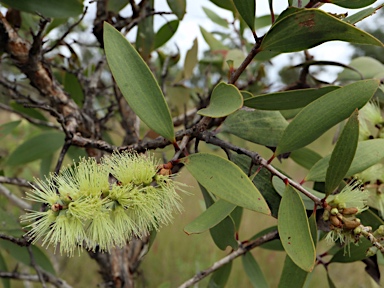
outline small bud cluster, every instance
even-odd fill
[[[375,236],[376,241],[382,245],[384,245],[384,225],[382,225],[374,232],[373,233],[374,238]],[[366,253],[367,257],[370,257],[375,255],[379,250],[376,246],[373,246],[369,248]]]
[[[72,256],[77,247],[80,251],[83,247],[90,250],[108,251],[115,246],[121,247],[134,236],[141,237],[148,235],[149,231],[157,229],[163,224],[171,223],[173,211],[181,211],[180,197],[175,190],[180,188],[181,184],[173,180],[170,175],[170,169],[158,166],[153,157],[131,153],[116,153],[98,163],[93,158],[83,159],[73,168],[66,168],[58,175],[52,174],[45,182],[36,178],[36,185],[31,192],[25,193],[28,200],[42,203],[47,207],[46,211],[31,211],[22,217],[22,221],[33,222],[26,227],[31,228],[26,235],[33,238],[35,242],[42,238],[44,247],[52,244],[55,248],[60,243],[60,251]]]
[[[366,205],[369,194],[366,192],[361,190],[359,181],[346,186],[339,194],[329,196],[328,201],[326,204],[323,216],[323,221],[329,222],[330,232],[327,234],[326,239],[331,242],[339,241],[347,246],[351,243],[357,243],[361,234],[360,227],[360,219],[355,216],[368,208]]]

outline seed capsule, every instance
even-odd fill
[[[342,222],[336,217],[338,216],[332,215],[331,215],[329,219],[333,226],[338,227],[342,227]]]
[[[358,211],[359,210],[355,207],[351,207],[349,208],[345,208],[342,210],[342,214],[345,215],[353,215],[357,213]]]

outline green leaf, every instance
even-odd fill
[[[255,18],[255,22],[254,27],[256,30],[268,26],[272,25],[272,19],[270,14],[266,14],[268,15],[265,15],[258,17]],[[276,20],[277,16],[277,15],[274,15]]]
[[[367,249],[373,246],[371,242],[365,238],[361,238],[359,243],[356,245],[352,243],[347,247],[341,249],[334,255],[330,261],[330,263],[348,263],[362,260],[366,258],[367,258],[366,253]]]
[[[172,12],[177,16],[179,20],[182,20],[186,12],[186,0],[167,0],[168,5]]]
[[[63,133],[53,131],[51,132],[47,132],[41,133],[29,139],[24,142],[13,151],[7,160],[6,164],[12,166],[24,164],[38,159],[44,158],[48,154],[56,152],[64,143],[64,139],[65,137]]]
[[[187,51],[184,63],[183,78],[185,79],[189,79],[191,78],[193,74],[193,70],[198,62],[198,41],[196,37],[193,42],[193,46]]]
[[[316,254],[314,244],[312,238],[306,211],[301,198],[296,190],[289,185],[287,185],[281,201],[278,217],[278,228],[281,241],[285,250],[294,263],[303,270],[308,272],[312,271],[315,264]]]
[[[239,49],[230,49],[232,50],[228,50],[224,58],[222,70],[227,71],[231,68],[228,65],[228,61],[232,61],[232,68],[237,70],[244,60],[245,56],[243,51]]]
[[[237,10],[241,16],[250,28],[253,32],[254,30],[255,16],[256,9],[256,5],[255,0],[233,0]]]
[[[286,188],[284,182],[279,178],[275,176],[275,177],[272,178],[272,182],[273,186],[276,190],[280,196],[283,196]],[[300,193],[299,196],[301,197],[305,207],[308,210],[313,210],[314,208],[314,202],[309,198],[303,194]],[[305,187],[305,189],[317,197],[322,199],[326,195],[322,193],[308,187]]]
[[[224,45],[223,45],[221,41],[217,40],[213,35],[203,28],[204,27],[199,26],[200,28],[201,33],[204,39],[212,51],[213,50],[228,50],[228,48]]]
[[[270,211],[266,202],[258,190],[247,176],[240,168],[231,162],[225,159],[215,155],[206,153],[196,153],[182,159],[182,161],[195,179],[209,191],[222,199],[241,207],[269,215],[270,215]]]
[[[292,109],[301,108],[307,105],[313,101],[326,94],[339,88],[341,88],[337,86],[328,86],[318,89],[311,88],[307,89],[294,90],[288,91],[265,94],[261,95],[257,95],[248,99],[244,100],[244,105],[252,108],[264,110],[285,110]]]
[[[260,244],[260,248],[276,251],[284,251],[284,248],[281,243],[280,239],[274,239],[274,240],[267,242],[261,245]],[[259,232],[253,236],[250,240],[254,240],[270,232],[277,230],[277,226],[271,226]]]
[[[117,13],[121,10],[127,5],[128,5],[129,1],[130,0],[108,0],[107,3],[107,10],[110,11]]]
[[[227,202],[221,199],[220,199],[212,205],[200,215],[186,226],[185,225],[184,231],[188,234],[196,234],[204,232],[209,229],[213,227],[219,223],[225,218],[235,209],[236,205]]]
[[[258,264],[253,256],[249,251],[242,256],[242,263],[245,271],[253,287],[262,288],[268,288],[269,286]]]
[[[327,196],[331,194],[339,185],[345,176],[349,169],[355,155],[358,143],[359,133],[359,129],[358,110],[355,110],[350,117],[348,121],[344,127],[342,132],[339,138],[331,155],[328,168],[326,174],[325,187],[325,191]]]
[[[374,7],[370,7],[362,10],[358,12],[343,19],[343,21],[348,22],[346,23],[354,24],[374,14],[377,10],[381,9],[384,5],[384,4],[381,5],[375,8]]]
[[[323,11],[316,9],[300,9],[296,11],[281,19],[279,18],[264,37],[259,50],[278,52],[293,52],[311,48],[321,44],[325,42],[335,40],[344,41],[357,44],[366,44],[383,46],[382,42],[371,35],[349,24],[334,17]]]
[[[336,287],[331,278],[328,272],[327,274],[327,279],[329,288],[336,288]]]
[[[2,271],[7,272],[8,270],[5,259],[3,257],[1,253],[0,254],[0,271]],[[3,288],[8,288],[12,287],[10,285],[10,279],[6,278],[2,278]]]
[[[347,8],[353,9],[362,8],[372,4],[377,1],[375,0],[330,0],[326,2],[329,3],[331,3],[342,7]]]
[[[71,73],[65,72],[64,81],[63,86],[64,84],[64,90],[69,93],[70,96],[75,102],[78,106],[82,107],[84,99],[84,95],[81,84],[80,83],[78,79],[75,75]]]
[[[83,5],[81,1],[75,0],[56,1],[48,0],[1,0],[0,2],[5,4],[15,9],[35,14],[37,13],[41,14],[46,17],[58,18],[62,18],[75,17],[83,12]]]
[[[0,124],[0,139],[4,138],[6,136],[12,132],[21,122],[21,120],[16,120],[18,121],[14,121],[2,124],[1,126]]]
[[[148,127],[165,138],[171,141],[175,141],[173,124],[169,109],[159,86],[149,68],[131,44],[125,38],[125,37],[109,24],[104,22],[104,35],[105,51],[108,63],[114,77],[123,95],[132,109]]]
[[[224,265],[214,272],[211,277],[207,287],[210,288],[214,288],[225,287],[225,286],[227,282],[231,271],[232,265],[232,261]]]
[[[262,195],[266,201],[271,211],[273,217],[277,218],[279,206],[280,205],[281,197],[274,188],[272,184],[272,174],[266,169],[261,169],[252,180],[253,184],[255,185]],[[251,172],[249,173],[249,169],[251,165],[251,160],[249,157],[235,153],[233,153],[230,158],[244,173],[248,173],[251,175],[255,174],[258,168],[256,165],[253,165]]]
[[[206,108],[200,109],[197,113],[204,116],[208,116],[214,118],[218,118],[226,116],[234,112],[242,107],[243,103],[243,99],[241,94],[237,87],[231,84],[227,84],[221,81],[218,85],[216,85],[212,92],[209,106]]]
[[[236,9],[232,0],[210,0],[210,2],[214,3],[216,5],[221,8],[234,12]]]
[[[314,247],[316,248],[318,240],[318,231],[317,227],[316,212],[314,211],[308,219],[308,221],[310,229],[312,239],[314,243]]]
[[[227,132],[249,141],[259,144],[271,147],[276,147],[280,139],[283,132],[287,128],[288,123],[279,111],[265,111],[257,110],[251,111],[243,110],[239,110],[228,116],[223,125],[222,132]]]
[[[358,143],[356,151],[355,156],[349,169],[345,176],[345,177],[349,177],[355,174],[363,171],[368,168],[377,163],[384,158],[384,139],[373,139],[371,140],[363,141]],[[328,155],[317,162],[311,169],[308,174],[305,178],[306,181],[313,181],[324,182],[326,175],[326,171],[329,165],[330,155]]]
[[[378,216],[375,212],[372,211],[372,209],[368,209],[358,215],[359,220],[360,219],[364,226],[368,226],[372,227],[373,232],[379,228],[379,226],[384,225],[384,222],[382,218]],[[369,203],[370,205],[372,204],[370,203]]]
[[[280,280],[278,287],[279,288],[303,287],[305,282],[308,275],[308,272],[303,270],[293,262],[291,258],[287,255],[285,259],[283,271]]]
[[[135,45],[137,51],[145,62],[149,61],[151,53],[154,49],[154,40],[155,36],[154,29],[154,17],[145,17],[138,23],[137,28],[138,26]],[[149,11],[154,9],[154,0],[150,0],[145,2],[145,9]],[[115,75],[114,76],[116,79]]]
[[[333,126],[350,116],[355,109],[359,109],[364,106],[373,95],[379,86],[379,82],[375,80],[362,80],[340,88],[328,93],[304,107],[300,112],[287,127],[283,134],[275,153],[277,155],[295,150],[304,147],[312,142]]]
[[[6,251],[14,258],[25,265],[30,266],[31,264],[30,256],[26,247],[21,247],[11,242],[6,240],[0,239],[0,247]],[[49,259],[43,251],[33,244],[31,247],[32,251],[36,264],[37,264],[46,271],[54,275],[57,274],[56,273]]]
[[[226,216],[220,223],[210,229],[210,234],[215,244],[219,249],[224,250],[229,246],[236,250],[238,247],[238,243],[235,238],[235,226],[230,216]],[[203,195],[207,210],[215,203],[209,192],[205,188],[199,184],[199,186]]]
[[[350,69],[344,69],[338,76],[337,80],[342,81],[360,80],[360,74],[365,78],[370,79],[374,78],[375,75],[384,71],[384,65],[379,61],[371,57],[364,56],[362,57],[358,57],[353,59],[348,66],[353,68],[360,72],[358,73]]]
[[[176,32],[178,28],[179,24],[179,20],[173,20],[164,24],[156,33],[154,37],[154,50],[160,47],[170,40],[172,37]]]
[[[301,148],[299,149],[294,151],[290,154],[290,158],[298,164],[305,168],[309,170],[312,166],[322,158],[318,153],[308,148]]]
[[[228,216],[228,217],[224,218],[219,224],[210,229],[210,233],[213,240],[218,248],[224,251],[229,246],[234,250],[238,250],[238,243],[235,238],[235,225],[232,219]]]
[[[36,109],[32,108],[27,108],[20,104],[15,102],[12,102],[10,105],[13,109],[24,114],[29,116],[33,118],[35,118],[39,120],[46,121],[48,120],[41,112]]]
[[[0,232],[9,235],[16,237],[20,237],[20,236],[24,235],[24,233],[21,226],[18,221],[18,218],[14,215],[13,214],[3,210],[4,209],[0,208],[0,220],[1,218],[0,225]]]
[[[202,7],[202,8],[204,12],[210,20],[219,25],[225,28],[228,28],[228,22],[224,19],[220,17],[220,16],[210,9],[205,7]]]

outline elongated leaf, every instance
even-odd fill
[[[185,227],[184,230],[187,234],[201,233],[213,227],[219,223],[231,213],[235,209],[236,205],[232,204],[220,199],[212,205],[200,215]]]
[[[230,216],[224,218],[219,224],[210,229],[210,233],[212,238],[214,242],[218,248],[224,251],[228,246],[230,247],[234,250],[238,249],[238,245],[239,245],[235,238],[235,224]]]
[[[273,177],[272,180],[272,182],[273,186],[279,194],[281,196],[283,196],[286,188],[284,183],[281,179],[277,177]],[[314,208],[314,204],[312,200],[303,194],[300,193],[299,195],[301,198],[303,202],[306,209],[309,210],[313,210]],[[325,194],[322,193],[310,188],[306,187],[304,188],[317,197],[322,199],[323,198],[325,197]]]
[[[377,1],[375,0],[329,0],[325,1],[328,3],[332,3],[339,6],[346,8],[354,9],[361,8],[368,6]],[[322,0],[321,2],[323,2]]]
[[[231,271],[232,265],[232,261],[224,265],[217,270],[213,273],[208,284],[208,288],[212,288],[225,287],[225,286],[227,282]]]
[[[156,33],[154,39],[154,48],[152,49],[156,49],[160,47],[170,40],[172,37],[176,32],[178,28],[179,24],[179,20],[173,20],[164,24]]]
[[[35,14],[38,13],[43,15],[46,17],[58,18],[62,18],[75,17],[82,13],[83,9],[82,1],[72,0],[59,1],[45,0],[1,0],[1,2],[15,9]]]
[[[32,108],[27,108],[20,104],[16,102],[11,102],[10,106],[15,110],[36,119],[44,121],[47,121],[47,119],[39,110]]]
[[[370,7],[360,11],[343,19],[343,21],[348,22],[346,23],[354,24],[370,16],[380,9],[384,6],[384,4],[381,5],[375,8],[374,7]]]
[[[107,5],[107,7],[108,11],[112,11],[116,13],[117,13],[127,5],[128,5],[129,1],[130,0],[108,0]]]
[[[281,241],[280,239],[274,239],[274,240],[267,242],[261,245],[260,248],[277,251],[284,251],[284,247],[282,246]],[[275,231],[277,230],[277,226],[272,226],[270,227],[265,229],[259,232],[250,238],[250,240],[254,240],[270,232]]]
[[[356,80],[360,80],[360,75],[367,79],[374,78],[375,75],[384,71],[384,65],[379,61],[371,57],[364,56],[362,57],[358,57],[353,59],[348,66],[353,68],[360,72],[359,74],[351,69],[344,69],[338,76],[338,80],[345,81]]]
[[[220,17],[220,16],[210,9],[205,7],[202,7],[202,8],[204,12],[210,20],[219,25],[225,28],[228,28],[228,22],[224,19]]]
[[[283,132],[287,128],[288,123],[281,114],[279,111],[266,111],[256,110],[254,111],[240,110],[228,116],[223,125],[222,132],[227,132],[249,141],[259,144],[271,147],[276,147],[280,139]]]
[[[360,242],[356,245],[352,243],[348,247],[342,248],[334,255],[330,261],[330,263],[335,263],[333,262],[342,263],[348,263],[358,261],[367,258],[366,253],[367,249],[373,246],[371,242],[365,238],[361,238]]]
[[[316,221],[316,212],[314,211],[310,217],[308,219],[311,235],[312,238],[314,243],[314,247],[316,248],[318,240],[317,219]]]
[[[177,16],[179,20],[182,20],[186,12],[186,0],[167,0],[168,5],[174,14]]]
[[[232,0],[210,0],[210,2],[214,3],[216,5],[221,8],[234,12],[236,9]]]
[[[288,254],[285,259],[284,266],[283,270],[278,287],[279,288],[280,288],[304,287],[303,286],[308,275],[308,272],[303,270],[293,262],[291,258],[290,258]]]
[[[249,251],[242,256],[242,261],[244,269],[253,287],[258,288],[268,288],[269,286],[257,262],[253,256]]]
[[[268,32],[263,39],[260,49],[264,51],[285,52],[292,52],[312,48],[325,42],[333,40],[346,41],[351,43],[384,46],[380,41],[371,35],[318,9],[301,9],[296,12],[292,13],[276,22]]]
[[[198,41],[196,37],[194,41],[193,40],[193,45],[190,50],[187,51],[184,63],[184,68],[183,73],[184,79],[189,79],[192,77],[193,71],[193,70],[198,62]]]
[[[206,42],[209,46],[211,50],[226,50],[229,49],[218,40],[210,33],[202,27],[200,25],[200,30],[203,37]]]
[[[252,180],[254,184],[260,192],[266,201],[271,211],[272,216],[277,218],[279,205],[280,205],[281,197],[274,188],[272,184],[272,174],[266,169],[261,169]],[[255,174],[258,168],[256,165],[253,166],[251,172],[249,173],[249,169],[251,164],[251,160],[249,157],[235,153],[233,153],[230,158],[237,166],[239,166],[244,173],[248,173],[251,175]]]
[[[356,151],[355,156],[349,169],[345,176],[345,177],[349,177],[366,169],[377,163],[384,158],[384,139],[373,139],[371,140],[363,141],[358,143]],[[330,155],[328,155],[317,162],[311,169],[306,177],[305,176],[306,181],[313,181],[324,182],[326,175],[326,171],[329,165]]]
[[[329,162],[329,166],[326,173],[325,190],[327,196],[335,190],[343,179],[345,175],[349,169],[355,155],[357,147],[359,135],[359,131],[358,110],[355,110],[352,114],[345,126],[337,142],[333,151]]]
[[[333,126],[350,116],[355,109],[359,109],[366,104],[378,88],[379,84],[376,80],[363,80],[351,84],[326,94],[308,105],[300,112],[288,126],[284,132],[275,152],[276,155],[292,151],[305,146],[312,142]]]
[[[2,271],[7,272],[8,270],[5,259],[3,257],[1,253],[0,254],[0,271]],[[10,285],[10,279],[4,278],[2,278],[3,288],[8,288],[12,287]]]
[[[278,217],[278,228],[281,241],[285,250],[294,263],[303,270],[309,272],[313,269],[316,257],[315,249],[310,230],[307,215],[302,201],[297,191],[289,185],[287,185],[283,196],[281,202]]]
[[[270,14],[266,14],[268,15],[265,15],[258,17],[255,18],[255,22],[254,27],[256,30],[262,28],[267,27],[265,26],[270,26],[272,23],[272,19]],[[274,15],[276,20],[278,15]]]
[[[8,159],[6,163],[11,166],[19,165],[27,163],[44,157],[49,154],[56,152],[64,143],[64,133],[54,132],[45,132],[38,135],[25,141],[12,152]]]
[[[80,83],[78,79],[74,74],[67,72],[66,72],[64,78],[65,76],[63,83],[65,91],[70,94],[71,97],[79,107],[83,107],[82,106],[84,99],[84,95],[81,84]]]
[[[254,30],[255,16],[256,9],[256,5],[255,0],[233,0],[237,10],[241,16],[250,28],[253,32]]]
[[[109,24],[104,22],[104,35],[105,51],[108,63],[114,77],[123,95],[132,109],[148,127],[170,141],[174,141],[174,132],[172,120],[169,109],[159,86],[149,68],[134,48],[124,37],[124,36]]]
[[[0,208],[0,220],[1,218],[0,225],[0,232],[9,235],[16,237],[20,237],[25,234],[24,233],[20,224],[17,219],[18,219],[16,216],[8,212],[7,212]]]
[[[21,247],[9,241],[4,240],[0,238],[0,247],[6,251],[14,258],[24,264],[30,267],[31,263],[30,256],[26,247]],[[42,268],[51,274],[55,275],[56,273],[49,259],[41,249],[34,245],[31,246],[31,247],[35,262]]]
[[[316,163],[322,158],[318,153],[308,148],[302,148],[292,152],[289,157],[298,164],[305,168],[309,170]]]
[[[326,94],[339,88],[341,88],[337,86],[329,86],[318,89],[311,88],[309,89],[303,89],[272,93],[268,94],[258,95],[248,99],[244,100],[244,105],[253,108],[263,110],[285,110],[292,109],[301,108],[307,105],[313,101]]]
[[[154,28],[154,17],[146,17],[140,21],[137,26],[138,27],[136,37],[135,46],[137,51],[145,62],[149,61],[151,53],[154,49],[154,39],[155,35]],[[154,9],[154,0],[149,0],[145,2],[145,9],[149,11]]]
[[[6,136],[12,132],[21,122],[19,119],[18,121],[14,121],[10,122],[0,125],[0,139],[4,138]]]
[[[242,172],[240,168],[231,162],[225,159],[215,155],[206,153],[198,153],[190,155],[182,160],[188,170],[197,181],[209,191],[219,197],[229,202],[245,208],[269,215],[270,215],[270,211],[266,202],[258,190],[247,176],[247,175]]]
[[[210,234],[215,244],[219,249],[224,250],[229,246],[236,250],[238,247],[238,243],[235,238],[235,225],[230,216],[226,216],[220,223],[210,229]],[[205,201],[206,207],[208,209],[215,203],[209,192],[205,188],[199,184],[202,193]]]
[[[218,118],[226,116],[233,113],[237,110],[242,107],[243,103],[243,99],[241,94],[237,87],[231,84],[227,84],[221,81],[214,89],[212,93],[209,106],[198,111],[198,114],[214,118]]]

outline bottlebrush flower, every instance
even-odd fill
[[[31,223],[25,228],[32,228],[25,234],[32,238],[34,243],[42,238],[44,246],[52,245],[56,248],[60,244],[60,252],[72,256],[75,250],[84,247],[90,250],[108,251],[115,246],[121,247],[134,236],[141,237],[148,235],[151,230],[158,229],[161,225],[171,223],[173,211],[181,212],[181,199],[176,190],[180,190],[181,183],[174,181],[172,176],[158,174],[158,164],[152,156],[141,155],[131,152],[125,153],[117,153],[105,158],[99,164],[92,158],[87,160],[83,159],[73,168],[66,168],[58,175],[53,174],[44,181],[37,179],[32,191],[26,193],[26,199],[46,205],[46,211],[31,211],[22,217],[22,221]],[[112,175],[116,181],[110,181]]]

